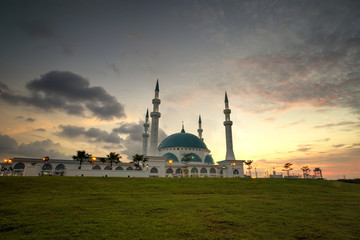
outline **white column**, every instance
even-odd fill
[[[225,91],[225,107],[224,112],[225,116],[224,127],[225,125],[226,143],[226,156],[225,160],[235,160],[234,152],[233,151],[232,132],[232,131],[231,127],[233,123],[232,122],[230,119],[230,115],[231,111],[229,108],[227,93]]]
[[[144,133],[142,134],[143,138],[143,146],[142,155],[146,156],[147,155],[148,145],[148,139],[150,135],[148,131],[149,125],[149,118],[148,109],[146,115],[145,119],[145,123],[143,124],[144,128]]]
[[[153,111],[150,115],[152,119],[151,122],[150,142],[149,155],[152,156],[157,156],[159,155],[158,148],[158,133],[159,123],[159,119],[161,115],[159,111],[159,106],[161,102],[159,98],[159,85],[157,80],[155,91],[155,97],[152,101],[153,105]]]

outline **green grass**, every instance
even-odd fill
[[[137,178],[92,178],[70,177],[0,177],[0,239],[360,239],[360,185],[335,181],[290,179],[215,179],[205,178],[201,179]]]

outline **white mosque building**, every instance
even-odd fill
[[[186,132],[183,126],[180,132],[172,134],[167,137],[159,144],[158,142],[159,122],[161,115],[159,108],[161,101],[159,95],[159,83],[157,80],[155,90],[155,96],[152,102],[153,106],[153,110],[150,114],[151,120],[151,126],[148,111],[146,112],[144,125],[142,153],[148,160],[142,170],[135,170],[133,163],[118,163],[111,169],[108,163],[102,163],[94,162],[90,163],[84,162],[79,170],[79,163],[71,160],[47,160],[28,158],[13,158],[11,165],[7,166],[7,172],[2,170],[2,175],[30,176],[47,175],[78,176],[97,176],[120,177],[244,177],[244,173],[243,166],[244,160],[236,160],[233,149],[232,134],[232,122],[230,118],[231,111],[229,107],[228,95],[225,91],[225,107],[224,111],[225,119],[224,123],[226,139],[226,159],[215,163],[206,144],[202,136],[203,131],[201,117],[199,115],[197,136]]]

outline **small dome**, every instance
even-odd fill
[[[166,157],[165,163],[166,161],[167,163],[170,159],[174,161],[172,162],[179,162],[178,158],[173,154],[171,153],[167,153],[161,156]]]
[[[212,157],[213,156],[207,155],[204,160],[204,163],[210,164],[214,164],[214,161]]]
[[[208,150],[208,149],[204,142],[198,137],[192,134],[186,133],[183,128],[180,133],[173,134],[164,139],[160,144],[158,148],[159,150],[167,148],[180,147],[197,148],[204,149]]]

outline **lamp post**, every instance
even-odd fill
[[[92,157],[91,159],[92,163],[92,166],[94,166],[94,162],[98,159],[96,157]]]
[[[168,162],[170,164],[170,168],[171,170],[171,165],[173,162],[173,160],[171,158]]]

